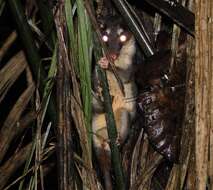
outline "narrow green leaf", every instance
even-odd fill
[[[77,0],[76,3],[77,7],[78,23],[78,53],[79,57],[78,58],[78,68],[80,79],[82,96],[83,100],[83,108],[86,122],[86,126],[88,131],[88,135],[90,145],[91,147],[91,141],[92,137],[91,133],[89,133],[90,130],[91,132],[91,119],[92,115],[91,114],[92,110],[91,105],[91,72],[92,52],[93,45],[92,42],[92,38],[91,25],[87,16],[84,5],[82,0]]]
[[[104,107],[106,111],[107,128],[108,136],[109,134],[110,144],[111,154],[113,169],[114,169],[115,177],[116,189],[119,190],[124,190],[125,188],[124,178],[122,168],[121,160],[119,150],[117,145],[116,144],[117,134],[117,130],[116,126],[113,112],[112,107],[112,102],[111,97],[109,92],[109,88],[106,75],[106,72],[103,70],[98,66],[97,67],[103,91],[104,103]]]

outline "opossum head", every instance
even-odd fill
[[[132,48],[131,47],[131,45],[135,46],[134,45],[134,42],[132,33],[130,31],[127,27],[124,22],[121,18],[111,17],[109,17],[105,19],[101,25],[102,39],[106,46],[108,50],[109,56],[114,60],[116,60],[119,56],[122,50],[122,49]],[[130,46],[130,40],[132,44],[131,44]]]

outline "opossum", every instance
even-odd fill
[[[135,39],[131,32],[127,29],[121,20],[113,17],[106,20],[104,25],[102,25],[102,39],[105,44],[107,48],[109,53],[108,55],[114,63],[119,77],[121,79],[124,89],[124,93],[123,93],[115,76],[109,67],[109,62],[106,57],[102,57],[98,62],[101,67],[106,70],[107,77],[109,86],[109,91],[112,98],[112,109],[113,109],[116,126],[118,132],[117,143],[122,145],[126,139],[128,135],[129,129],[135,116],[136,112],[136,103],[137,89],[134,78],[134,63],[136,51],[136,44]],[[92,121],[93,139],[93,143],[96,154],[101,170],[103,173],[105,184],[105,189],[109,190],[112,189],[111,175],[110,174],[111,162],[109,142],[109,138],[107,132],[107,126],[103,104],[103,99],[101,96],[101,88],[97,78],[97,74],[95,74],[94,81],[94,92],[92,104],[93,104],[93,116]]]

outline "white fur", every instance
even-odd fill
[[[124,83],[123,82],[124,87],[125,97],[121,91],[116,78],[113,73],[109,70],[106,70],[109,86],[110,90],[110,94],[114,97],[113,104],[114,113],[117,109],[124,108],[129,113],[130,119],[130,124],[135,115],[136,111],[136,104],[135,100],[131,101],[124,101],[133,97],[136,97],[137,93],[137,89],[134,81],[134,77],[132,76],[133,64],[133,57],[135,54],[136,50],[134,37],[131,37],[122,48],[119,55],[118,59],[115,61],[115,65],[118,69],[118,72],[119,76]],[[102,114],[94,114],[93,117],[92,126],[94,135],[93,136],[94,146],[97,148],[105,147],[107,151],[108,150],[110,149],[108,143],[108,138],[106,124],[105,115],[104,113]],[[119,126],[117,126],[118,133],[122,130],[122,133],[129,133],[127,132],[123,132],[124,131],[128,131],[128,128],[126,129],[119,129]]]

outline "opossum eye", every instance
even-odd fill
[[[120,37],[120,41],[123,42],[125,42],[127,39],[126,35],[121,35]]]
[[[106,42],[108,41],[108,36],[107,35],[103,35],[102,38],[103,41]]]

